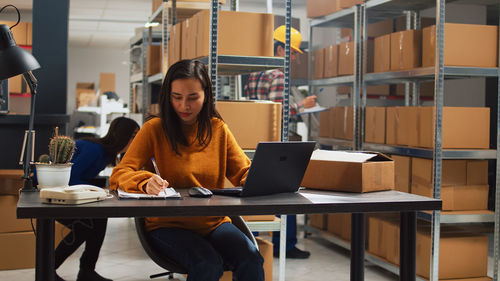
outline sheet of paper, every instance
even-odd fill
[[[304,109],[297,114],[299,115],[313,113],[324,111],[328,110],[330,108],[321,106],[318,104],[317,104],[313,107]]]
[[[310,159],[316,160],[331,161],[352,162],[361,163],[365,162],[374,157],[378,155],[373,153],[352,152],[342,151],[320,150],[315,150],[312,155]]]
[[[176,192],[174,188],[165,188],[163,192],[162,190],[158,195],[139,193],[132,193],[126,192],[121,189],[117,190],[119,198],[139,199],[148,198],[172,198],[181,197],[180,193]]]

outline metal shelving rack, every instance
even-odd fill
[[[151,84],[161,82],[161,73],[151,76],[147,76],[146,71],[146,59],[148,46],[153,45],[160,45],[162,36],[161,32],[153,31],[149,28],[147,29],[143,29],[141,33],[136,35],[130,39],[130,43],[131,51],[134,46],[140,46],[141,50],[140,58],[141,62],[141,73],[133,73],[132,64],[130,64],[129,73],[130,73],[129,90],[129,103],[132,109],[134,102],[133,93],[135,85],[140,84],[142,85],[141,97],[142,103],[140,108],[144,118],[147,111],[147,107],[150,103],[151,97]],[[132,61],[132,51],[130,57],[130,61]]]
[[[408,156],[429,158],[433,159],[434,189],[433,193],[435,198],[441,198],[441,163],[443,159],[495,159],[500,164],[500,117],[497,120],[497,150],[454,150],[442,149],[441,139],[442,135],[443,79],[458,79],[470,77],[499,77],[498,102],[498,116],[500,116],[500,76],[499,68],[454,67],[444,66],[444,35],[445,9],[446,3],[458,2],[451,0],[366,0],[365,4],[340,11],[322,18],[310,20],[310,39],[312,36],[314,27],[354,27],[353,36],[355,47],[354,75],[316,80],[310,80],[308,87],[330,85],[353,85],[352,98],[354,129],[353,141],[324,138],[320,138],[319,143],[324,146],[333,146],[357,150],[363,149]],[[435,139],[434,149],[426,149],[365,143],[358,141],[364,139],[363,119],[363,111],[366,104],[366,96],[365,85],[385,84],[392,83],[414,83],[414,96],[411,104],[417,105],[418,97],[417,83],[427,80],[435,80],[435,90],[434,101],[436,121],[434,125]],[[362,43],[366,35],[359,31],[359,25],[366,28],[366,23],[370,23],[407,14],[407,28],[411,24],[408,11],[415,11],[414,27],[418,27],[418,11],[431,7],[436,7],[437,44],[436,53],[436,66],[409,70],[380,73],[369,73],[359,72],[363,67],[365,50]],[[494,243],[493,280],[498,280],[499,241],[500,213],[500,168],[497,164],[496,175],[495,212],[488,211],[472,212],[419,212],[417,218],[432,222],[431,241],[431,271],[430,280],[438,281],[439,241],[441,224],[494,222]],[[368,254],[366,259],[396,274],[400,271],[395,266]],[[498,9],[500,5],[497,0],[488,0],[476,1],[459,1],[463,4],[473,4],[491,6]],[[410,105],[408,85],[405,97],[405,105]],[[345,243],[340,243],[334,239],[327,239],[345,248]],[[310,63],[310,77],[314,77],[314,70]],[[310,62],[314,59],[310,52]]]

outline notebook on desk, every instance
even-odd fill
[[[245,183],[242,187],[228,188],[212,190],[213,194],[218,195],[236,196],[247,197],[289,192],[296,192],[299,188],[306,169],[315,146],[315,142],[310,141],[308,142],[260,142],[257,146]]]

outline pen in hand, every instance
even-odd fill
[[[152,160],[153,166],[155,170],[155,174],[159,177],[159,179],[161,182],[161,187],[159,191],[158,190],[158,195],[161,195],[164,190],[168,185],[168,182],[163,179],[160,174],[158,167],[154,158],[152,158]]]

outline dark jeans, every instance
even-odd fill
[[[286,239],[286,251],[290,250],[295,247],[298,241],[297,238],[297,230],[296,215],[287,215]],[[277,232],[273,232],[272,240],[273,244],[273,249],[275,253],[279,253],[280,239],[280,232],[275,231]],[[278,214],[277,217],[281,217]]]
[[[230,223],[224,223],[211,233],[204,237],[191,231],[178,228],[162,228],[151,231],[148,235],[151,237],[153,246],[158,248],[170,258],[178,263],[188,270],[188,274],[187,281],[218,281],[223,274],[224,270],[229,270],[233,271],[233,279],[240,281],[264,281],[263,259],[256,247],[253,244],[237,227]]]
[[[71,229],[71,232],[60,242],[55,251],[55,267],[56,269],[73,253],[80,247],[83,242],[85,242],[85,249],[80,259],[80,269],[94,271],[99,254],[105,235],[107,223],[107,219],[58,219],[57,221]]]

